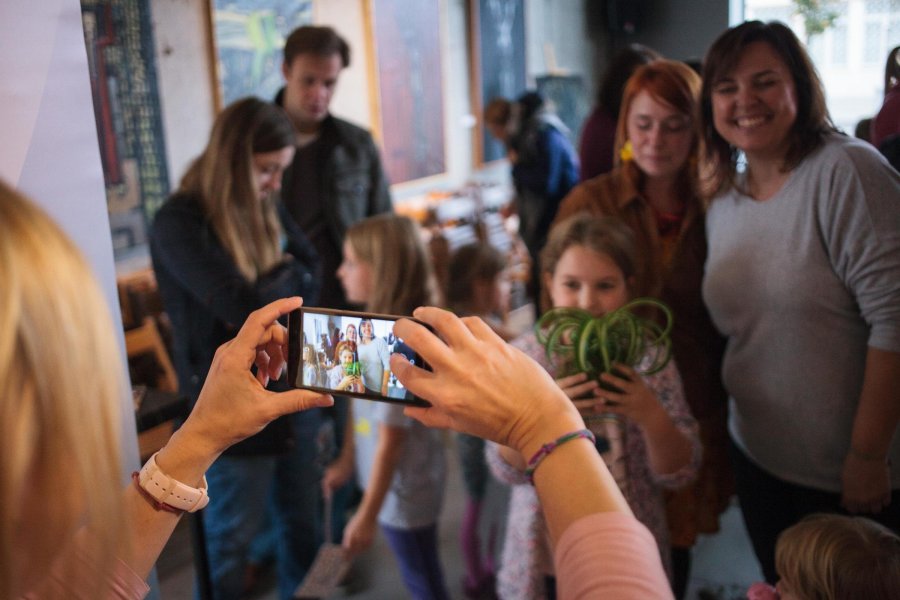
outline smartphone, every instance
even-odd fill
[[[393,335],[393,325],[398,319],[407,317],[310,307],[302,307],[288,315],[288,376],[290,385],[294,387],[379,401],[418,406],[430,406],[429,402],[415,396],[405,388],[391,371],[389,363],[390,354],[400,353],[414,365],[428,369],[427,363],[400,339]]]

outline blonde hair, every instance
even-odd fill
[[[21,565],[27,560],[30,572],[46,573],[54,560],[61,557],[79,526],[86,525],[102,568],[111,567],[114,554],[124,549],[119,450],[120,400],[125,387],[120,374],[124,371],[104,298],[79,250],[44,212],[0,180],[0,394],[0,436],[6,450],[0,454],[0,504],[4,512],[0,528],[0,598],[24,592],[19,586],[35,583],[22,581]],[[22,527],[27,527],[28,552],[14,546]],[[62,565],[64,570],[77,568],[69,561]],[[28,516],[40,514],[39,524]]]
[[[256,98],[245,98],[228,105],[216,119],[206,148],[192,164],[181,180],[179,192],[198,196],[215,233],[243,276],[251,283],[282,260],[281,242],[283,233],[276,209],[277,198],[269,196],[259,202],[253,179],[252,162],[254,154],[278,151],[294,145],[294,131],[289,119],[280,107]]]
[[[540,266],[541,274],[548,274],[552,277],[558,263],[565,251],[574,246],[582,246],[599,254],[608,256],[621,270],[626,281],[630,281],[636,275],[637,255],[634,233],[624,222],[617,218],[606,216],[598,216],[588,213],[580,213],[567,218],[552,228],[546,244],[540,254]],[[552,303],[542,277],[540,299],[541,311],[544,312],[552,308]]]
[[[784,531],[779,537],[776,547],[776,571],[794,595],[805,600],[840,600],[848,598],[864,598],[868,600],[888,600],[895,597],[900,587],[900,537],[886,528],[866,518],[829,514],[817,514],[809,517]]]
[[[371,312],[406,315],[419,306],[437,304],[437,288],[431,261],[423,243],[419,227],[409,218],[388,213],[384,213],[363,220],[349,228],[345,238],[359,259],[371,267],[374,286],[365,308]]]

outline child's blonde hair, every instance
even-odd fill
[[[889,600],[897,598],[900,591],[900,537],[885,527],[866,518],[829,514],[817,514],[806,518],[783,532],[779,537],[776,548],[776,569],[783,582],[795,596],[804,600],[841,600],[855,598],[867,600]]]
[[[430,257],[427,252],[419,228],[414,221],[406,217],[386,213],[370,217],[357,223],[348,229],[345,238],[359,259],[371,266],[374,287],[366,303],[366,311],[380,313],[407,315],[420,306],[437,304],[437,288]]]
[[[540,254],[540,264],[542,276],[546,274],[552,276],[561,257],[572,246],[583,246],[597,253],[610,257],[622,272],[626,282],[631,281],[636,272],[636,245],[633,231],[621,220],[613,217],[598,216],[587,213],[580,213],[572,216],[559,223],[551,230],[546,244]],[[549,292],[541,280],[541,312],[547,311],[552,307]]]
[[[125,525],[122,504],[119,435],[121,419],[120,401],[126,389],[121,376],[124,372],[106,301],[78,248],[42,210],[0,180],[0,424],[4,450],[0,455],[0,506],[4,507],[0,528],[0,598],[12,597],[16,588],[25,584],[21,579],[23,565],[28,564],[30,572],[46,573],[53,561],[60,558],[80,526],[86,524],[101,567],[111,567],[114,554],[123,550]],[[26,551],[14,545],[26,526],[29,546]],[[68,575],[81,564],[63,559],[62,570]]]

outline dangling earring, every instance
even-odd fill
[[[633,147],[631,141],[627,140],[623,145],[620,150],[619,155],[620,160],[624,163],[631,161],[633,158]]]

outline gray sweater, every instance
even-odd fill
[[[730,398],[730,431],[734,440],[754,462],[777,477],[796,484],[834,492],[841,491],[841,467],[847,452],[864,373],[867,346],[900,353],[900,177],[870,145],[844,136],[831,135],[825,145],[801,162],[775,197],[760,203],[734,190],[714,200],[706,218],[710,246],[702,291],[715,325],[729,339],[722,373]],[[890,453],[893,465],[900,465],[900,436],[895,436]],[[892,487],[900,488],[900,468],[892,469]]]

